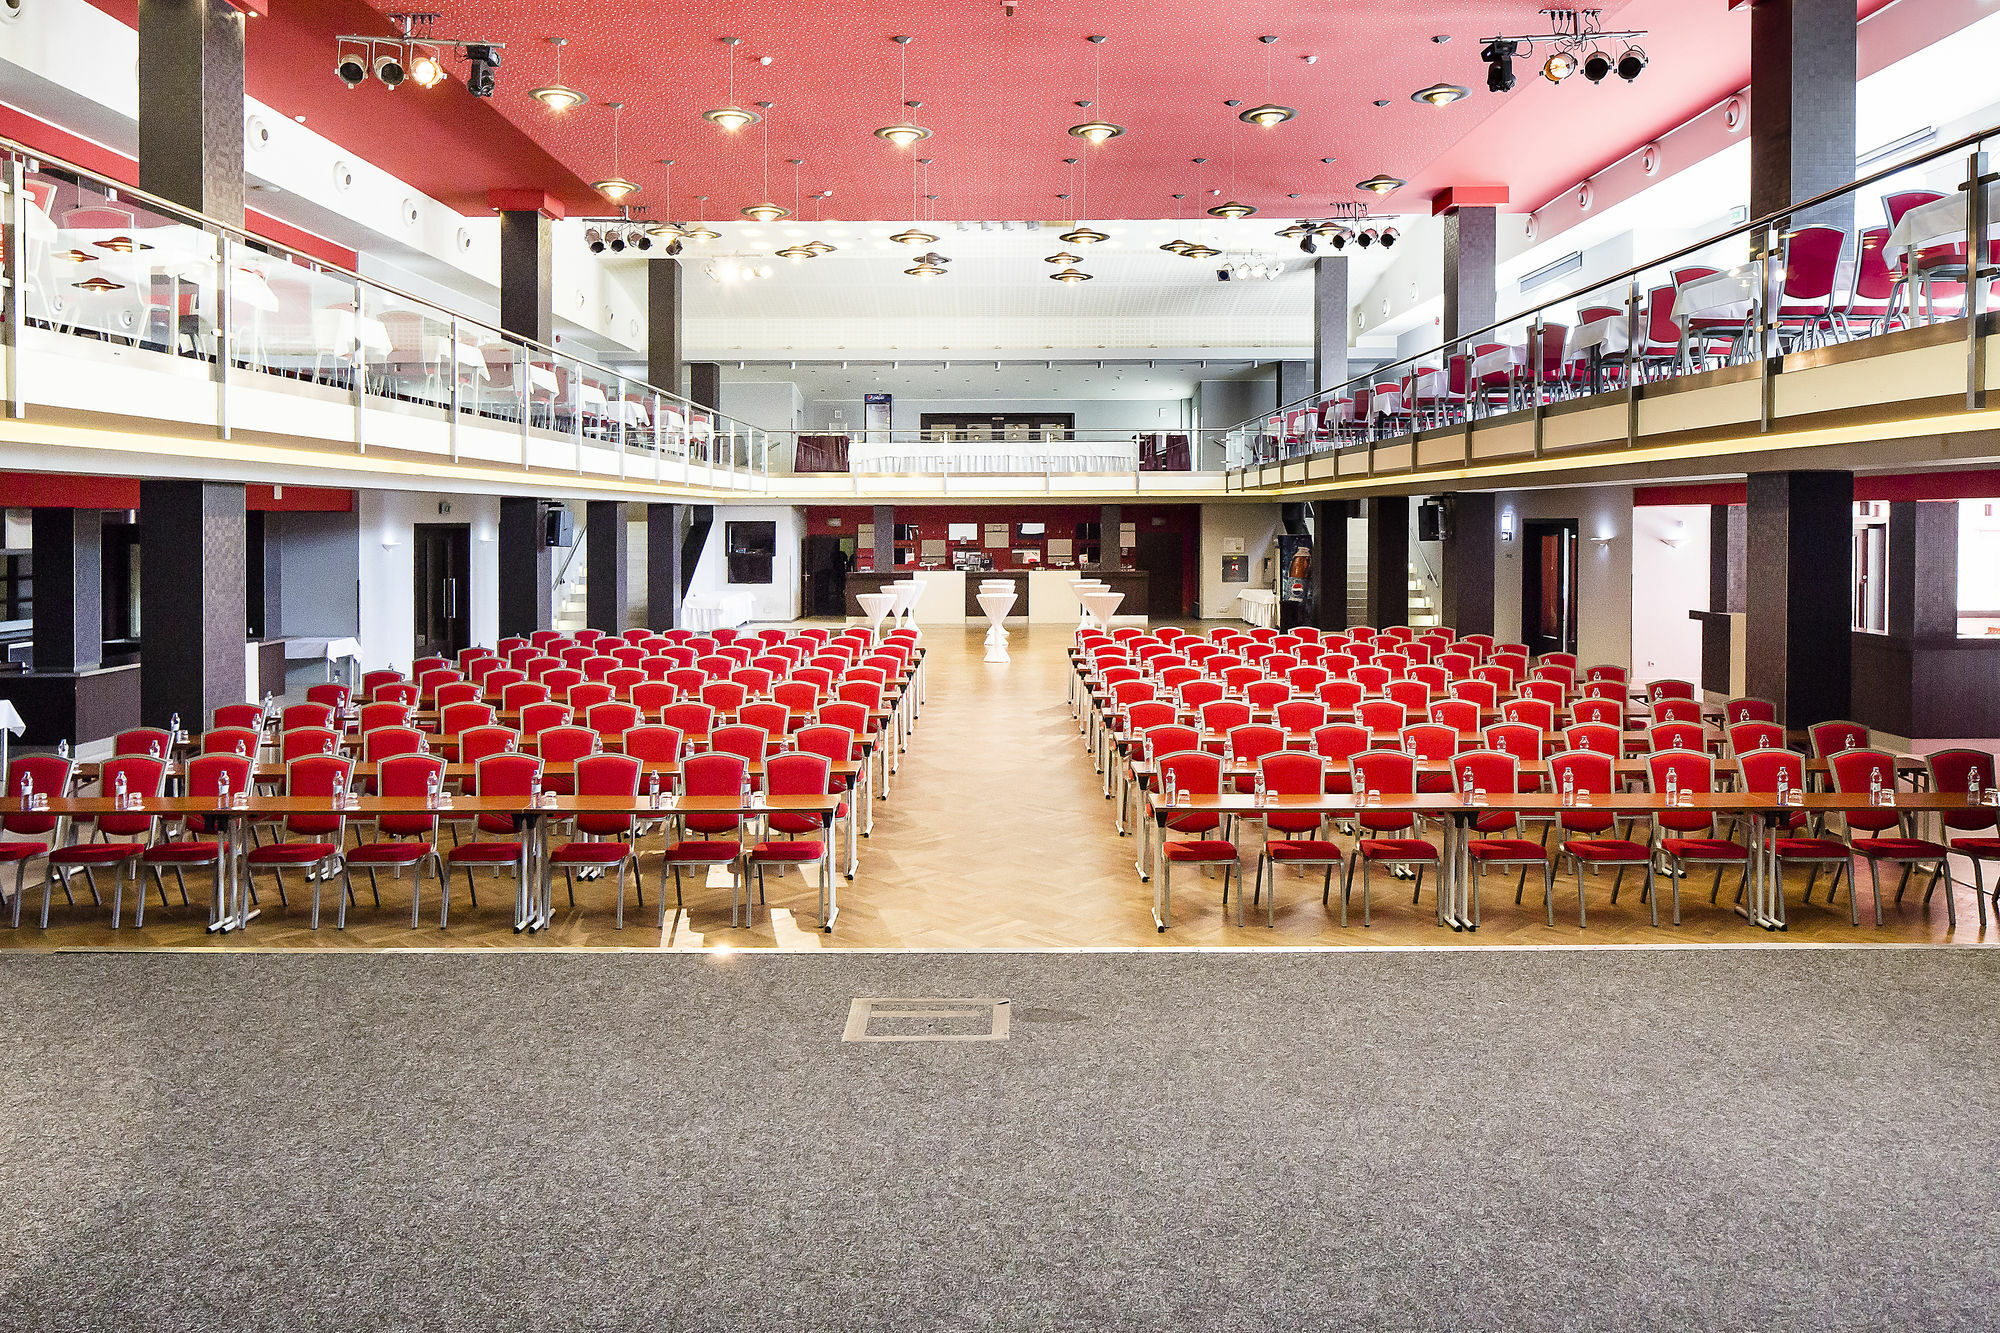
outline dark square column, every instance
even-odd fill
[[[688,362],[688,397],[694,403],[713,412],[720,412],[720,364],[712,362]]]
[[[138,6],[139,184],[148,192],[229,223],[241,225],[244,215],[244,17],[222,0],[141,0]]]
[[[1313,529],[1312,591],[1316,622],[1321,629],[1341,629],[1347,626],[1348,571],[1347,566],[1348,541],[1347,524],[1351,509],[1350,501],[1312,501],[1311,510]]]
[[[1342,385],[1348,379],[1348,315],[1349,285],[1348,256],[1343,255],[1319,256],[1313,268],[1314,356],[1314,388],[1317,393],[1324,394]]]
[[[1372,497],[1365,501],[1368,558],[1365,621],[1370,627],[1379,628],[1406,624],[1409,616],[1409,500],[1403,496]]]
[[[1445,624],[1460,634],[1494,634],[1495,623],[1496,496],[1492,493],[1462,493],[1449,497],[1450,511],[1449,529],[1442,543],[1442,615]]]
[[[1097,568],[1099,572],[1116,572],[1121,566],[1120,530],[1121,521],[1121,507],[1117,505],[1106,505],[1101,507],[1099,524],[1100,532],[1100,542]]]
[[[501,275],[500,324],[504,331],[547,345],[553,345],[552,255],[553,251],[552,221],[542,211],[501,210]]]
[[[32,515],[33,636],[34,670],[43,673],[67,673],[93,670],[102,664],[102,512],[94,509],[35,509]]]
[[[627,538],[624,503],[615,501],[589,501],[587,505],[586,534],[586,624],[609,635],[619,634],[624,628],[629,587]]]
[[[1845,185],[1854,178],[1856,158],[1857,0],[1758,0],[1750,14],[1752,74],[1750,97],[1751,173],[1750,213],[1755,217],[1781,211],[1793,203]],[[1818,223],[1851,227],[1855,216],[1852,199],[1842,199],[1793,218],[1794,226]]]
[[[1848,715],[1850,708],[1851,652],[1851,570],[1853,479],[1847,472],[1784,472],[1752,474],[1748,479],[1746,588],[1747,684],[1750,694],[1775,701],[1782,723],[1793,729]]]
[[[657,388],[678,394],[684,392],[684,270],[677,259],[653,259],[648,264],[648,381]]]
[[[161,480],[141,482],[141,713],[146,725],[165,726],[176,713],[189,731],[205,729],[215,706],[244,701],[247,693],[245,601],[245,488],[239,484]]]
[[[647,623],[653,629],[678,628],[683,591],[682,540],[683,506],[672,504],[652,504],[647,506]]]
[[[545,541],[544,502],[530,497],[502,497],[497,535],[498,632],[501,637],[524,637],[537,630],[553,627],[553,552]]]
[[[1453,341],[1468,332],[1490,325],[1496,317],[1497,293],[1497,208],[1489,206],[1455,208],[1444,217],[1444,264],[1442,341]]]
[[[1311,397],[1315,392],[1315,370],[1313,364],[1305,361],[1279,361],[1276,366],[1276,389],[1278,406],[1282,407]]]
[[[874,573],[886,573],[894,570],[894,528],[895,512],[893,506],[877,505],[873,507],[874,555]]]
[[[1959,509],[1957,501],[1890,503],[1888,563],[1888,631],[1891,637],[1915,642],[1957,638]]]

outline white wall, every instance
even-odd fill
[[[1975,499],[1960,501],[1958,567],[1958,606],[1962,614],[1978,612],[1991,616],[2000,609],[2000,500]]]
[[[1687,616],[1690,610],[1708,610],[1710,509],[1705,505],[1635,507],[1632,522],[1632,633],[1630,669],[1635,682],[1664,678],[1699,681],[1701,677],[1701,624]]]
[[[1185,428],[1192,414],[1191,400],[1179,398],[1074,399],[1058,395],[1045,398],[930,399],[897,394],[891,402],[891,430],[913,436],[922,430],[922,416],[926,413],[970,414],[993,413],[1072,413],[1078,431],[1103,430],[1121,433]],[[840,413],[843,426],[851,432],[862,429],[864,402],[859,396],[845,399],[814,399],[805,404],[805,416],[812,430],[830,427],[835,410]],[[724,409],[729,411],[729,386],[725,386]]]
[[[719,506],[715,508],[714,522],[698,560],[689,595],[724,592],[749,592],[753,598],[753,619],[759,622],[786,622],[797,619],[800,613],[802,571],[801,560],[804,525],[803,511],[793,506]],[[773,521],[776,525],[776,552],[770,585],[738,585],[727,582],[726,525],[732,521]]]
[[[414,658],[414,529],[417,523],[467,524],[472,532],[469,599],[471,644],[491,644],[497,641],[497,549],[498,497],[362,490],[357,492],[360,587],[360,637],[364,670],[393,666],[406,669]],[[439,504],[450,503],[451,513],[440,514]]]
[[[1502,521],[1510,510],[1515,516],[1515,539],[1509,542],[1496,533],[1495,612],[1496,639],[1518,642],[1521,628],[1522,533],[1527,520],[1578,519],[1578,651],[1581,663],[1629,665],[1633,641],[1632,488],[1609,486],[1571,489],[1500,492],[1495,499]],[[1602,544],[1592,539],[1602,535],[1612,539]]]
[[[1236,596],[1244,589],[1273,586],[1264,575],[1265,560],[1276,557],[1275,538],[1281,523],[1281,506],[1275,503],[1249,502],[1241,503],[1213,503],[1201,505],[1199,607],[1202,619],[1236,619],[1240,614]],[[1221,580],[1224,538],[1242,538],[1248,583],[1225,583]]]

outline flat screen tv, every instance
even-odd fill
[[[1041,523],[1030,523],[1025,522],[1016,524],[1017,536],[1023,539],[1042,538],[1045,534],[1045,525]]]
[[[976,542],[979,538],[979,531],[977,523],[949,523],[948,528],[948,540],[952,542]]]

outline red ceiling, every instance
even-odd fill
[[[727,217],[764,197],[764,125],[726,136],[699,116],[724,101],[732,54],[738,105],[769,99],[769,198],[790,207],[795,157],[803,195],[830,188],[825,217],[903,220],[913,215],[913,158],[932,157],[927,186],[939,219],[1064,218],[1079,210],[1056,195],[1085,188],[1062,159],[1086,158],[1088,214],[1096,218],[1173,217],[1179,190],[1191,215],[1231,193],[1275,218],[1324,212],[1330,201],[1364,198],[1353,183],[1378,171],[1412,181],[1376,211],[1427,212],[1431,194],[1454,185],[1507,185],[1515,208],[1530,208],[1748,83],[1748,14],[1720,0],[1603,0],[1606,26],[1647,28],[1652,65],[1637,83],[1548,85],[1524,59],[1513,94],[1487,94],[1479,38],[1542,28],[1536,0],[1096,0],[1018,0],[1011,18],[1000,0],[802,2],[798,0],[470,0],[444,9],[440,32],[508,43],[493,102],[472,100],[456,80],[433,90],[343,87],[331,72],[334,34],[384,30],[405,0],[282,0],[249,28],[250,92],[437,197],[472,212],[494,188],[545,188],[574,211],[606,211],[584,182],[613,172],[610,99],[626,103],[619,165],[657,215]],[[897,150],[871,133],[900,114],[896,33],[910,33],[908,91],[934,135],[914,150]],[[561,77],[593,100],[566,115],[552,115],[526,91],[555,77],[553,35],[570,37]],[[1269,99],[1299,108],[1298,119],[1267,131],[1240,124],[1225,99],[1267,100],[1265,33],[1271,34]],[[1127,134],[1095,149],[1064,133],[1069,124],[1098,115],[1127,126]],[[1442,110],[1411,102],[1409,93],[1436,80],[1467,85],[1473,96]],[[1102,97],[1096,89],[1089,33],[1104,33]],[[137,0],[95,0],[130,23]],[[1864,17],[1892,0],[1857,0]]]

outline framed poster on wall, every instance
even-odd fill
[[[1223,583],[1247,583],[1247,556],[1240,554],[1226,554],[1221,557],[1221,578]]]

